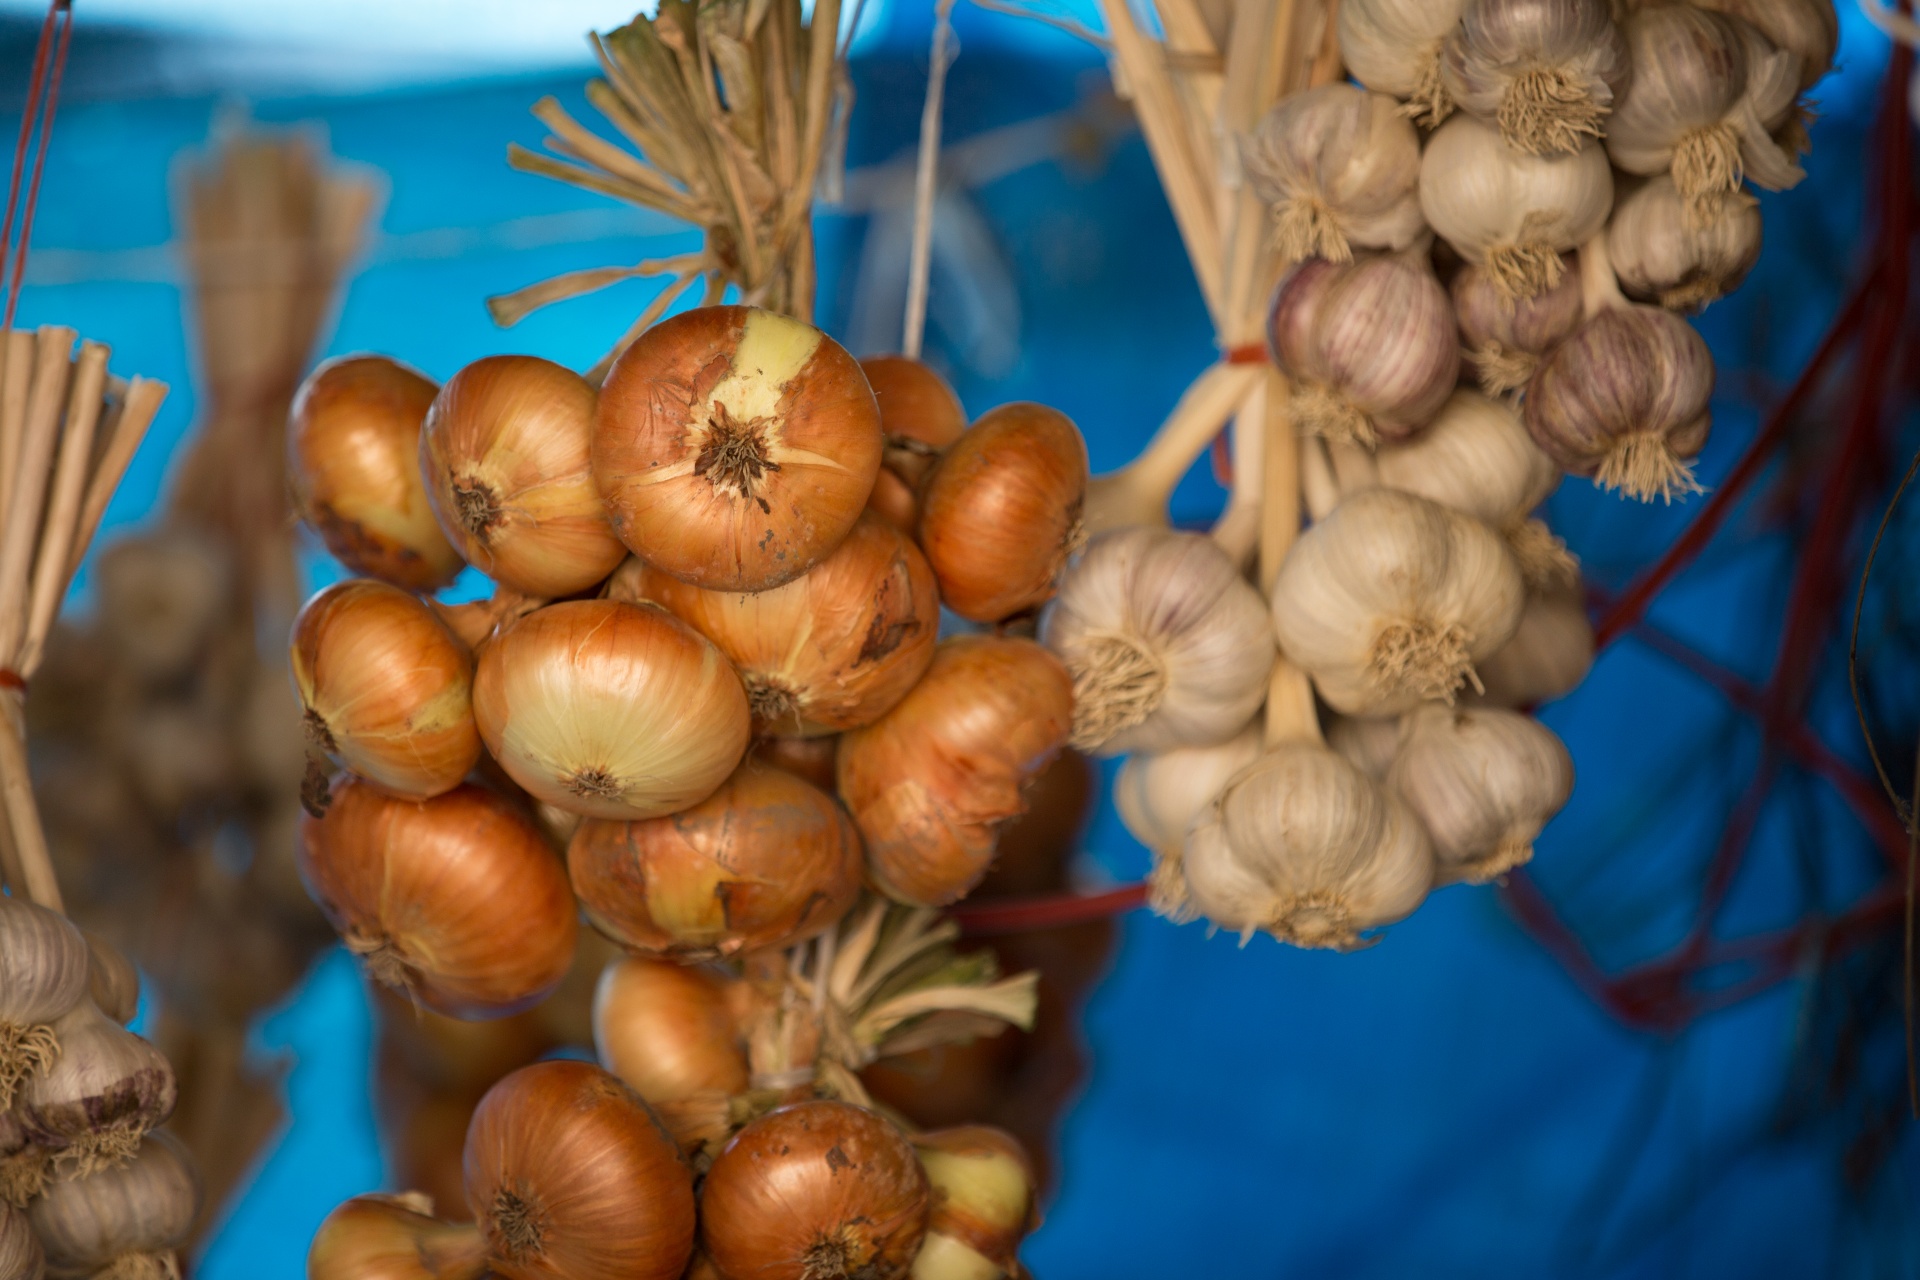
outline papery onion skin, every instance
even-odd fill
[[[599,1062],[643,1096],[686,1150],[728,1137],[731,1098],[746,1092],[752,1082],[742,1034],[731,1000],[739,981],[706,967],[631,956],[610,963],[600,977],[592,1009],[593,1042]]]
[[[876,396],[886,441],[882,467],[868,501],[869,509],[909,536],[915,531],[919,513],[918,490],[942,451],[959,438],[969,425],[963,406],[947,381],[926,363],[902,354],[865,357],[860,363]]]
[[[694,959],[733,955],[745,950],[782,947],[813,937],[834,923],[852,904],[860,890],[860,839],[855,826],[832,797],[787,771],[749,759],[708,800],[672,815],[638,822],[584,821],[570,840],[567,865],[588,920],[616,942],[641,953]]]
[[[1034,1194],[1036,1181],[1032,1165],[1020,1143],[1003,1130],[983,1125],[966,1125],[917,1135],[913,1139],[933,1191],[933,1203],[922,1253],[913,1270],[917,1280],[970,1280],[974,1277],[1021,1275],[1017,1250],[1023,1237],[1038,1223]],[[945,1243],[936,1247],[935,1237],[945,1237]]]
[[[287,464],[289,485],[298,514],[320,536],[330,552],[354,572],[375,577],[413,591],[429,592],[451,583],[464,564],[438,524],[422,480],[418,459],[422,424],[439,388],[423,374],[382,355],[351,355],[326,361],[307,376],[295,397],[288,417]]]
[[[476,723],[488,750],[510,776],[538,800],[590,817],[631,820],[675,812],[708,797],[732,772],[748,746],[750,717],[746,695],[737,674],[714,645],[659,607],[596,600],[564,602],[537,611],[496,636],[478,658],[473,698]]]
[[[593,468],[616,532],[634,553],[671,576],[713,590],[759,591],[787,582],[827,556],[847,534],[866,503],[881,464],[880,411],[860,367],[844,349],[820,331],[783,315],[743,306],[712,306],[671,317],[646,331],[616,360],[602,389],[593,435]]]
[[[340,759],[351,771],[398,797],[425,800],[458,786],[479,759],[481,743],[471,712],[472,661],[465,646],[428,606],[406,592],[371,579],[341,581],[315,595],[302,609],[294,624],[290,660],[310,742]]]
[[[840,1101],[816,1100],[783,1107],[745,1126],[724,1149],[709,1171],[701,1193],[701,1247],[727,1280],[895,1280],[907,1273],[923,1236],[930,1205],[930,1187],[909,1141],[890,1123],[870,1111]]]
[[[834,552],[800,578],[757,593],[713,592],[656,573],[647,580],[644,593],[715,643],[741,673],[757,733],[793,737],[822,736],[872,722],[898,702],[926,671],[938,639],[939,597],[932,570],[912,540],[873,515],[865,514]]]
[[[27,1212],[46,1254],[50,1275],[63,1277],[100,1275],[141,1277],[173,1274],[171,1251],[186,1244],[201,1192],[184,1147],[168,1133],[148,1135],[130,1161],[78,1178],[53,1180]],[[118,1263],[126,1270],[105,1270]]]
[[[882,892],[902,903],[943,906],[963,896],[984,874],[992,859],[999,825],[1025,811],[1023,788],[1065,746],[1072,722],[1072,678],[1058,658],[1034,642],[1015,638],[968,636],[943,642],[926,676],[903,701],[877,723],[844,735],[837,766],[840,792],[867,842],[869,878]]]
[[[539,1002],[557,986],[571,965],[577,934],[574,902],[563,869],[536,826],[507,799],[469,783],[424,803],[392,798],[357,780],[337,785],[324,818],[303,817],[297,860],[301,876],[315,902],[376,979],[407,991],[436,1011],[463,1018],[502,1017]]]
[[[793,774],[830,793],[836,790],[835,767],[838,749],[838,736],[815,738],[764,738],[756,741],[750,752],[752,757]]]
[[[478,1280],[486,1271],[485,1249],[476,1226],[444,1222],[431,1215],[431,1201],[415,1192],[400,1196],[364,1195],[347,1200],[330,1213],[316,1232],[308,1253],[307,1280]]]
[[[1079,430],[1067,416],[1044,405],[1016,401],[988,411],[950,447],[927,479],[922,499],[919,540],[936,575],[942,599],[952,611],[974,622],[994,623],[1043,604],[1054,595],[1055,579],[1082,537],[1081,518],[1089,477],[1086,446]]]
[[[615,1076],[591,1064],[556,1059],[525,1067],[505,1077],[484,1096],[469,1126],[463,1159],[466,1193],[487,1242],[490,1269],[509,1280],[678,1280],[691,1255],[696,1227],[692,1177],[673,1139],[641,1097]]]
[[[606,578],[625,555],[609,526],[590,470],[589,451],[596,392],[583,378],[562,366],[531,356],[504,355],[481,358],[462,369],[438,392],[420,438],[420,465],[440,527],[471,563],[502,585],[535,597],[556,598],[579,593]]]

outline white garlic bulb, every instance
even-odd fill
[[[1227,742],[1213,746],[1178,748],[1163,752],[1129,756],[1113,784],[1113,802],[1127,830],[1156,856],[1149,879],[1150,905],[1159,914],[1180,923],[1195,918],[1182,871],[1182,846],[1191,824],[1231,778],[1261,754],[1262,727],[1255,723]]]
[[[1453,107],[1441,77],[1440,61],[1444,40],[1458,22],[1466,0],[1344,0],[1337,8],[1337,34],[1343,62],[1356,81],[1368,88],[1406,101],[1408,112],[1416,122],[1431,127],[1444,120]]]
[[[1323,700],[1348,715],[1394,715],[1430,699],[1451,702],[1461,687],[1474,679],[1474,664],[1503,645],[1517,627],[1525,596],[1521,574],[1502,539],[1482,522],[1417,496],[1388,489],[1366,489],[1345,498],[1327,519],[1307,530],[1291,547],[1272,588],[1274,626],[1283,654],[1310,675]]]
[[[1408,248],[1425,228],[1417,198],[1420,147],[1418,136],[1393,99],[1344,84],[1328,84],[1284,98],[1269,110],[1256,131],[1241,142],[1242,164],[1254,191],[1272,210],[1275,250],[1288,262],[1316,256],[1338,262],[1350,261],[1354,247],[1397,250]]]
[[[1384,781],[1398,751],[1401,733],[1402,718],[1331,716],[1326,717],[1325,734],[1329,746],[1375,781]]]
[[[1402,802],[1343,758],[1320,744],[1297,742],[1275,747],[1233,778],[1193,824],[1184,848],[1183,869],[1194,906],[1217,926],[1247,936],[1261,930],[1293,945],[1348,950],[1367,944],[1363,935],[1404,918],[1420,904],[1434,881],[1433,853],[1421,826]]]
[[[1619,197],[1607,230],[1609,256],[1621,287],[1630,295],[1682,312],[1694,312],[1736,288],[1755,264],[1761,249],[1762,223],[1756,201],[1743,192],[1721,193],[1695,201],[1691,210],[1667,173],[1637,183]]]
[[[1763,116],[1775,107],[1779,87],[1797,79],[1798,65],[1794,55],[1772,48],[1755,30],[1737,19],[1685,4],[1665,4],[1628,13],[1622,26],[1633,58],[1634,75],[1617,99],[1606,132],[1605,147],[1615,166],[1632,174],[1651,175],[1670,170],[1679,193],[1693,203],[1714,193],[1738,191],[1743,177],[1770,189],[1785,189],[1805,175],[1769,135]]]
[[[1429,139],[1421,164],[1419,203],[1428,222],[1465,260],[1482,266],[1495,286],[1509,299],[1532,297],[1561,283],[1565,273],[1560,253],[1577,247],[1603,227],[1613,202],[1613,179],[1605,151],[1590,138],[1577,152],[1531,155],[1504,145],[1497,130],[1463,114],[1450,120]]]
[[[1480,519],[1501,534],[1529,586],[1577,578],[1577,565],[1561,541],[1530,514],[1553,492],[1562,477],[1559,470],[1534,442],[1517,412],[1507,404],[1465,389],[1454,392],[1428,429],[1412,440],[1380,448],[1375,461],[1381,485],[1417,495]]]
[[[1495,706],[1522,708],[1557,699],[1572,691],[1584,680],[1595,659],[1595,635],[1576,585],[1568,584],[1529,594],[1514,636],[1477,666],[1483,687],[1481,693],[1468,695],[1468,700]]]
[[[1439,880],[1485,883],[1530,860],[1534,838],[1569,799],[1573,783],[1572,759],[1560,739],[1543,725],[1520,713],[1494,708],[1427,708],[1408,715],[1387,784],[1420,819],[1432,844]]]
[[[1488,394],[1500,395],[1521,389],[1537,368],[1539,359],[1578,328],[1585,311],[1580,279],[1568,255],[1563,255],[1560,283],[1529,298],[1511,299],[1497,286],[1484,268],[1469,263],[1456,273],[1449,287],[1461,333],[1464,355]]]
[[[1772,46],[1793,54],[1798,61],[1798,87],[1804,91],[1819,81],[1832,67],[1839,36],[1839,22],[1832,0],[1691,0],[1698,7],[1743,20],[1758,30]]]
[[[1614,26],[1607,0],[1468,0],[1459,25],[1447,39],[1441,62],[1442,79],[1455,104],[1464,112],[1496,126],[1507,145],[1532,154],[1576,151],[1600,136],[1615,93],[1631,73],[1625,41]]]
[[[1201,535],[1133,525],[1096,536],[1069,567],[1040,622],[1040,640],[1060,656],[1074,678],[1073,746],[1108,755],[1220,743],[1243,729],[1263,702],[1276,649],[1260,594],[1241,577],[1232,559],[1215,542]]]

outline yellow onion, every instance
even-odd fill
[[[362,1195],[346,1201],[329,1214],[315,1235],[308,1254],[307,1280],[478,1280],[486,1271],[485,1247],[477,1227],[468,1223],[448,1223],[433,1216],[432,1200],[416,1192],[399,1195]]]
[[[311,598],[294,621],[290,663],[309,740],[358,775],[400,798],[427,799],[456,787],[476,764],[482,747],[471,711],[472,661],[465,646],[427,605],[408,593],[371,579],[341,581]]]
[[[864,358],[860,363],[877,400],[886,442],[883,465],[868,501],[869,509],[909,535],[918,524],[918,490],[942,451],[959,438],[968,425],[963,406],[946,380],[923,361],[902,355],[883,355]]]
[[[74,1178],[51,1181],[27,1214],[45,1252],[50,1276],[91,1276],[114,1280],[178,1280],[180,1272],[174,1251],[186,1243],[201,1193],[185,1151],[169,1134],[151,1134],[125,1162]]]
[[[826,557],[850,531],[873,487],[882,452],[880,415],[865,377],[851,355],[819,330],[783,315],[744,306],[713,306],[674,316],[643,333],[615,362],[603,386],[593,432],[593,469],[615,529],[632,552],[672,577],[715,590],[759,591],[789,581]]]
[[[1045,603],[1054,593],[1056,577],[1081,539],[1081,515],[1089,479],[1086,446],[1077,426],[1063,414],[1044,405],[1016,402],[988,411],[948,449],[928,478],[922,498],[919,538],[936,576],[943,601],[958,615],[982,623],[997,622]]]
[[[507,799],[469,784],[422,803],[395,799],[351,779],[337,788],[323,818],[304,817],[297,858],[309,894],[377,982],[409,993],[434,1010],[463,1018],[502,1017],[540,1001],[557,986],[571,964],[577,933],[575,909],[564,871],[537,827]]]
[[[532,1064],[505,1077],[484,1096],[469,1127],[463,1160],[467,1196],[487,1244],[489,1268],[508,1280],[678,1280],[691,1255],[695,1228],[692,1176],[672,1138],[643,1099],[615,1076],[592,1064],[558,1060]]]
[[[1025,639],[972,636],[944,642],[922,682],[881,721],[843,736],[837,767],[840,792],[866,840],[871,883],[898,902],[932,906],[954,902],[980,880],[992,858],[999,825],[1025,811],[1024,787],[1065,746],[1073,719],[1072,679],[1058,657]]]
[[[711,642],[661,608],[609,600],[562,602],[534,612],[498,635],[479,655],[473,697],[476,722],[487,748],[511,778],[539,801],[590,817],[626,820],[653,817],[686,808],[712,794],[742,759],[749,739],[749,706],[738,675]]]
[[[842,916],[858,895],[861,873],[860,840],[852,822],[831,796],[785,770],[748,759],[710,798],[672,816],[629,822],[586,819],[570,840],[567,866],[588,920],[615,941],[642,953],[691,958],[730,956],[745,950],[783,947],[819,934]]]
[[[1036,1225],[1035,1180],[1031,1164],[1017,1140],[1001,1130],[978,1124],[916,1135],[913,1140],[934,1195],[924,1241],[912,1269],[913,1280],[995,1280],[1022,1275],[1017,1253],[1021,1240]]]
[[[34,1144],[49,1151],[56,1176],[82,1176],[123,1163],[139,1150],[142,1139],[171,1115],[177,1099],[177,1084],[168,1060],[149,1042],[112,1021],[88,997],[52,1024],[61,1049],[58,1057],[44,1073],[27,1079],[15,1104],[26,1134]]]
[[[728,1002],[728,980],[708,968],[630,956],[607,965],[595,993],[592,1018],[594,1046],[601,1065],[625,1081],[651,1105],[683,1145],[692,1146],[709,1137],[725,1137],[728,1099],[747,1090],[750,1083],[749,1065],[738,1024]]]
[[[497,587],[490,598],[449,605],[434,601],[427,602],[435,614],[471,654],[477,654],[498,631],[546,604],[545,599],[525,595],[504,587]]]
[[[596,393],[583,378],[556,364],[533,356],[484,357],[463,368],[441,389],[428,414],[421,437],[419,459],[437,520],[466,559],[500,584],[530,595],[552,598],[576,594],[603,580],[625,555],[608,524],[590,469],[589,450]]]
[[[451,583],[463,564],[437,522],[422,480],[418,454],[422,424],[439,388],[415,369],[380,355],[355,355],[330,359],[311,372],[295,396],[288,419],[287,472],[294,503],[301,518],[319,534],[329,551],[353,572],[368,575],[414,591],[429,592]]]
[[[822,736],[871,722],[899,701],[928,668],[938,636],[939,600],[931,569],[919,549],[905,536],[875,516],[865,515],[833,553],[801,577],[766,591],[749,593],[707,591],[659,574],[649,575],[644,597],[662,605],[714,642],[741,673],[757,733],[801,737]]]
[[[726,1280],[891,1280],[906,1275],[923,1236],[929,1209],[929,1185],[911,1144],[892,1124],[872,1112],[840,1101],[816,1100],[783,1107],[748,1124],[728,1143],[707,1174],[700,1198],[702,1248]]]
[[[793,774],[830,793],[836,789],[835,771],[838,743],[838,736],[815,738],[763,738],[756,741],[749,753],[752,757]]]

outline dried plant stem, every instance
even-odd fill
[[[50,326],[38,331],[14,494],[10,502],[6,526],[0,534],[0,667],[13,668],[25,640],[29,595],[29,575],[46,501],[46,479],[51,469],[68,379],[70,353],[76,334],[72,329]]]
[[[106,445],[90,479],[69,554],[68,577],[76,572],[96,532],[111,499],[168,393],[168,384],[136,376],[126,386],[117,409],[110,414]]]
[[[1268,595],[1289,549],[1299,534],[1301,522],[1300,458],[1302,446],[1313,444],[1298,437],[1288,411],[1290,396],[1284,379],[1276,369],[1264,369],[1261,393],[1265,427],[1264,476],[1258,582]],[[1310,682],[1307,675],[1282,655],[1276,660],[1269,682],[1264,738],[1268,747],[1291,741],[1322,741]]]
[[[30,676],[38,665],[40,652],[71,578],[68,569],[97,422],[101,414],[109,349],[98,343],[84,342],[75,368],[49,504],[34,570],[26,638],[16,664],[23,675]]]
[[[1084,520],[1089,535],[1131,523],[1166,523],[1166,503],[1179,481],[1228,420],[1261,383],[1262,366],[1222,363],[1208,367],[1188,388],[1144,450],[1122,470],[1095,478],[1089,488]]]
[[[922,115],[916,166],[907,299],[901,352],[915,360],[921,355],[930,279],[932,238],[945,78],[951,58],[951,16],[954,0],[937,0],[929,66],[929,78]]]
[[[19,887],[33,903],[59,911],[64,908],[33,793],[26,747],[23,699],[20,690],[0,687],[0,803],[4,805],[15,858],[19,864]]]
[[[1264,481],[1265,429],[1265,390],[1263,386],[1256,389],[1235,415],[1231,427],[1232,480],[1227,506],[1209,535],[1244,569],[1256,551],[1259,543]]]
[[[0,332],[4,345],[0,347],[0,532],[5,529],[13,493],[18,483],[20,454],[24,441],[27,400],[35,347],[34,335],[28,332],[6,330]]]

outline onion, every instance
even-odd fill
[[[877,723],[844,735],[837,767],[840,791],[868,844],[868,873],[875,887],[900,902],[942,906],[961,897],[983,876],[993,856],[998,825],[1026,810],[1022,789],[1066,743],[1072,720],[1072,680],[1057,656],[1025,639],[969,636],[943,642],[927,674],[905,699]]]
[[[1018,402],[991,409],[949,448],[928,478],[922,500],[919,537],[939,583],[942,599],[956,614],[977,622],[997,622],[1045,603],[1054,593],[1055,579],[1082,537],[1081,517],[1089,476],[1085,444],[1077,427],[1062,413],[1042,405]]]
[[[309,374],[294,398],[288,420],[287,473],[294,504],[301,518],[318,533],[330,552],[353,572],[372,576],[413,591],[430,592],[450,583],[462,568],[460,556],[441,531],[424,486],[418,459],[422,422],[439,388],[421,373],[382,355],[353,355],[326,361]]]
[[[875,516],[865,514],[834,553],[799,578],[769,590],[750,594],[708,591],[655,573],[646,584],[645,593],[713,641],[741,672],[757,733],[801,737],[821,736],[872,722],[899,701],[928,668],[938,636],[939,599],[932,572],[918,548],[904,535]]]
[[[177,1280],[180,1273],[174,1251],[186,1243],[198,1206],[199,1188],[183,1147],[168,1134],[154,1134],[141,1144],[130,1161],[77,1178],[52,1181],[28,1210],[30,1222],[44,1249],[51,1276],[95,1276],[113,1280]]]
[[[112,1021],[86,998],[52,1025],[62,1051],[46,1073],[27,1079],[16,1104],[26,1135],[37,1145],[50,1150],[55,1174],[82,1177],[125,1162],[140,1149],[142,1139],[171,1115],[177,1099],[177,1083],[167,1059],[149,1042]]]
[[[427,416],[420,442],[420,464],[439,525],[469,561],[500,584],[531,595],[552,598],[576,594],[603,580],[625,554],[609,526],[591,473],[588,450],[596,395],[586,380],[556,364],[533,356],[484,357],[463,368],[441,389]]]
[[[1034,1169],[1017,1140],[1001,1130],[978,1124],[917,1135],[913,1140],[935,1197],[925,1239],[913,1267],[913,1280],[995,1280],[1022,1275],[1017,1253],[1021,1240],[1037,1223]]]
[[[870,1111],[839,1101],[815,1100],[780,1108],[745,1126],[723,1150],[708,1173],[701,1194],[701,1240],[703,1250],[728,1280],[891,1280],[905,1275],[922,1240],[929,1209],[929,1186],[911,1145],[893,1125]]]
[[[425,800],[457,786],[478,761],[481,745],[471,712],[472,661],[464,645],[430,609],[413,595],[379,582],[363,579],[337,583],[311,598],[294,621],[290,665],[310,740],[355,773],[396,796]]]
[[[860,362],[875,395],[886,440],[883,465],[867,503],[871,510],[907,534],[915,530],[919,512],[917,493],[940,453],[960,437],[968,425],[964,409],[946,379],[922,361],[901,355],[870,356]]]
[[[586,816],[637,820],[677,811],[710,796],[743,757],[749,734],[749,706],[737,674],[713,645],[661,608],[601,600],[561,603],[539,610],[496,637],[479,656],[473,696],[476,721],[486,746],[509,775],[537,799]]]
[[[416,1192],[398,1196],[361,1195],[344,1202],[327,1217],[314,1236],[307,1262],[307,1280],[478,1280],[486,1271],[485,1248],[476,1226],[443,1222],[432,1215],[432,1201]]]
[[[362,783],[349,781],[338,787],[324,818],[305,817],[297,854],[301,876],[314,900],[375,980],[413,995],[429,1007],[459,1018],[500,1017],[537,1003],[556,987],[571,965],[577,933],[573,900],[562,869],[538,829],[509,800],[470,784],[423,803],[393,799]]]
[[[867,382],[853,358],[827,335],[790,317],[743,306],[714,306],[683,313],[647,329],[615,362],[602,389],[593,435],[593,468],[615,528],[633,552],[671,576],[712,590],[764,590],[796,577],[830,554],[852,527],[873,488],[882,450],[880,415]]]
[[[464,1158],[466,1193],[487,1243],[489,1268],[510,1280],[678,1280],[689,1259],[696,1225],[691,1176],[675,1144],[646,1103],[615,1076],[584,1062],[557,1060],[527,1066],[505,1077],[484,1096],[468,1129]]]
[[[817,935],[838,920],[858,897],[861,871],[860,842],[855,826],[832,797],[791,773],[748,759],[708,800],[671,816],[629,823],[587,819],[570,840],[567,866],[588,919],[605,934],[634,951],[687,958],[730,956],[745,950],[784,947]]]
[[[750,751],[750,756],[793,774],[828,792],[834,792],[836,785],[835,768],[838,746],[838,737],[816,738],[765,738],[757,740]]]
[[[593,1003],[593,1040],[600,1063],[638,1092],[657,1112],[685,1147],[726,1134],[727,1100],[750,1087],[749,1068],[742,1037],[729,1004],[725,980],[709,969],[631,956],[609,964],[602,973]]]

